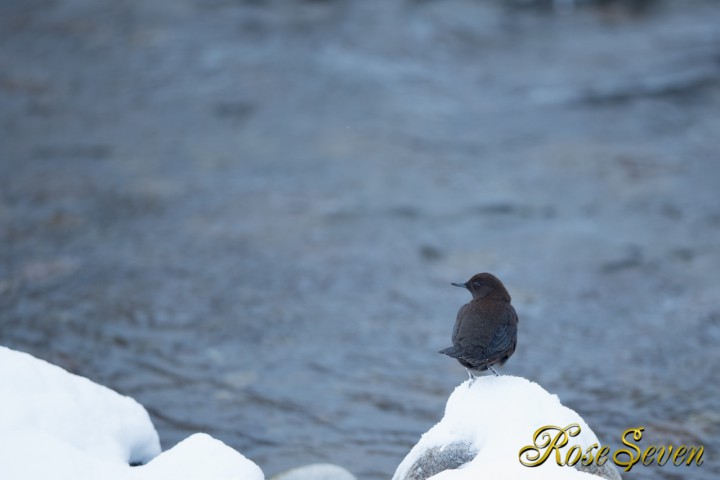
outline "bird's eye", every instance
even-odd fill
[[[476,282],[478,281],[474,282],[473,283],[473,287],[475,288],[479,288],[481,286],[480,282]]]

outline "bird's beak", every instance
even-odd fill
[[[452,282],[451,285],[459,287],[466,288],[466,284],[464,283],[460,283]]]

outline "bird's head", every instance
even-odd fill
[[[510,302],[511,298],[507,290],[501,281],[496,277],[489,273],[479,273],[471,277],[466,283],[451,283],[455,286],[467,288],[472,295],[473,299],[492,297],[505,300],[505,301]]]

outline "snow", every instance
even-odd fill
[[[192,435],[164,453],[160,453],[159,438],[146,410],[134,400],[27,354],[0,346],[0,477],[4,480],[64,479],[73,480],[188,480],[193,479],[236,480],[263,480],[264,476],[259,467],[236,451],[206,434]],[[133,468],[128,464],[150,462]]]
[[[237,452],[220,441],[206,434],[197,433],[180,442],[176,446],[162,454],[145,466],[133,468],[131,473],[137,473],[130,479],[137,480],[174,480],[178,479],[227,480],[239,479],[244,480],[263,480],[264,476],[260,468],[255,464]]]
[[[116,460],[126,463],[147,461],[161,452],[158,436],[145,409],[136,401],[90,381],[27,354],[0,347],[0,433],[4,435],[33,430],[61,439],[67,444],[100,459]]]
[[[98,480],[264,480],[264,474],[257,465],[220,441],[202,433],[192,435],[161,454],[157,433],[146,410],[134,400],[27,354],[0,347],[0,480]],[[462,442],[471,444],[480,451],[473,460],[459,469],[445,471],[433,476],[432,480],[476,480],[480,478],[493,478],[573,480],[598,478],[569,467],[558,467],[551,458],[539,467],[529,468],[520,464],[518,454],[521,447],[532,444],[534,432],[541,426],[579,424],[582,430],[563,450],[578,444],[584,451],[598,439],[580,416],[538,385],[523,378],[508,376],[478,378],[471,386],[466,382],[457,387],[448,400],[443,419],[426,433],[398,467],[394,480],[403,479],[409,468],[427,449]],[[129,463],[145,463],[132,468]]]
[[[433,476],[432,480],[476,480],[480,478],[546,479],[563,480],[598,479],[598,477],[579,471],[571,467],[559,467],[554,460],[554,455],[541,466],[527,467],[519,462],[519,452],[522,447],[532,444],[535,431],[542,426],[555,425],[563,428],[572,423],[580,424],[581,432],[578,436],[570,438],[567,446],[560,449],[563,453],[573,445],[580,445],[583,451],[598,441],[595,435],[582,418],[574,411],[562,405],[557,396],[549,393],[537,384],[520,377],[504,375],[498,377],[488,376],[479,377],[469,386],[467,381],[457,387],[448,400],[444,416],[441,421],[424,434],[399,466],[393,480],[403,479],[408,470],[426,449],[464,441],[480,449],[478,455],[470,462],[457,470],[447,470]]]

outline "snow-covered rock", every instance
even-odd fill
[[[126,463],[144,463],[160,453],[159,439],[146,410],[137,402],[110,389],[92,382],[86,378],[71,374],[63,369],[27,354],[0,346],[0,435],[5,438],[28,432],[42,433],[48,443],[54,438],[99,460],[107,460]]]
[[[356,478],[346,469],[337,465],[324,463],[311,464],[291,469],[273,476],[270,480],[356,480]]]
[[[146,465],[139,467],[132,468],[129,480],[171,480],[186,479],[209,480],[263,480],[264,476],[260,468],[255,464],[233,449],[216,439],[206,434],[197,433],[187,438],[163,453]]]
[[[264,476],[259,467],[236,451],[206,434],[195,434],[161,454],[158,436],[145,409],[134,400],[27,354],[0,346],[0,479],[5,480],[208,480],[263,480]],[[129,464],[148,463],[134,468]]]
[[[480,377],[469,385],[467,381],[456,388],[448,400],[443,419],[422,436],[396,470],[393,480],[423,480],[431,477],[435,480],[468,480],[506,478],[514,479],[599,480],[597,476],[569,467],[559,467],[554,460],[554,455],[540,466],[526,467],[519,462],[519,452],[522,447],[533,444],[533,436],[537,429],[546,425],[565,426],[575,423],[580,426],[580,434],[571,438],[566,446],[560,449],[563,455],[572,445],[579,445],[583,452],[598,441],[594,433],[577,413],[561,404],[557,396],[550,394],[538,385],[523,378],[504,375],[499,377],[490,376]],[[608,462],[595,473],[609,479],[620,479],[619,472]]]

